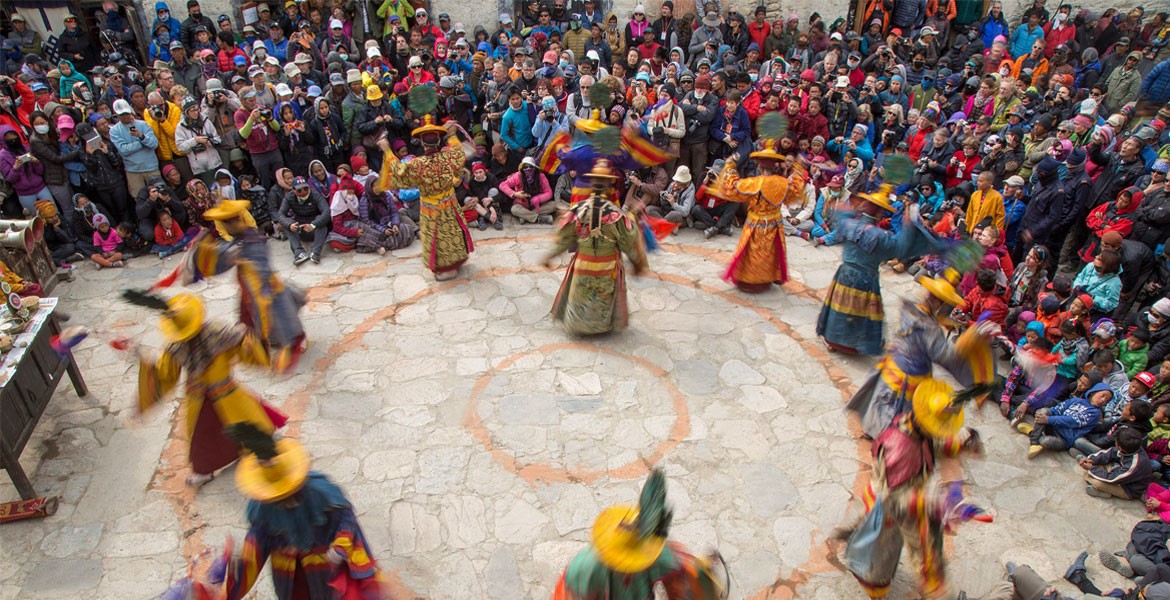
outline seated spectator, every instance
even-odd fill
[[[1078,461],[1079,466],[1086,471],[1084,478],[1087,484],[1085,490],[1088,495],[1101,498],[1117,498],[1125,500],[1132,500],[1141,498],[1149,484],[1152,471],[1144,447],[1145,437],[1136,429],[1124,426],[1116,433],[1116,446],[1087,456]]]
[[[165,209],[159,213],[158,223],[155,228],[154,243],[150,252],[158,255],[160,259],[164,259],[172,255],[183,251],[193,238],[197,230],[185,232]]]
[[[299,176],[293,179],[291,192],[285,196],[275,218],[289,235],[290,247],[294,257],[293,264],[298,266],[309,260],[319,264],[328,233],[328,225],[330,221],[330,209],[324,197],[316,191],[311,189],[305,177]],[[311,251],[306,253],[302,243],[302,239],[312,239]]]
[[[1123,238],[1131,233],[1133,226],[1133,213],[1140,207],[1143,194],[1135,186],[1123,190],[1114,201],[1104,203],[1092,210],[1086,219],[1089,235],[1080,251],[1080,256],[1083,262],[1091,262],[1099,251],[1103,236],[1113,232]]]
[[[149,180],[149,184],[140,190],[136,198],[135,209],[139,235],[148,241],[153,243],[154,229],[157,224],[159,211],[165,208],[182,226],[188,222],[188,215],[185,207],[177,198],[172,188],[165,183],[161,177],[157,176]]]
[[[1149,339],[1149,334],[1148,330],[1133,328],[1118,345],[1118,359],[1125,368],[1127,375],[1132,377],[1145,370],[1149,363],[1147,350]]]
[[[681,165],[677,169],[669,186],[659,194],[656,204],[651,204],[646,207],[647,213],[656,218],[664,219],[675,224],[684,224],[689,222],[690,214],[695,204],[695,191],[689,166]]]
[[[1121,289],[1121,281],[1118,273],[1120,265],[1120,257],[1118,253],[1109,252],[1100,254],[1090,263],[1085,265],[1073,282],[1073,293],[1088,293],[1093,299],[1093,308],[1091,314],[1095,316],[1104,316],[1112,313],[1120,301]]]
[[[92,241],[97,252],[89,257],[95,262],[98,268],[120,268],[125,266],[122,250],[123,248],[121,236],[111,227],[109,219],[101,213],[94,215],[92,222],[94,229]]]
[[[1038,411],[1035,418],[1035,425],[1020,423],[1017,429],[1029,436],[1030,443],[1027,454],[1029,459],[1033,459],[1045,451],[1062,451],[1072,447],[1076,439],[1089,432],[1102,418],[1101,408],[1113,397],[1113,391],[1106,383],[1099,383],[1088,390],[1087,397],[1073,397],[1064,401],[1052,408]]]
[[[524,224],[551,224],[558,207],[552,200],[552,190],[545,174],[538,169],[535,160],[526,156],[521,163],[520,170],[501,182],[500,191],[511,200],[511,214]]]
[[[499,193],[499,182],[488,170],[482,162],[475,162],[471,168],[472,176],[465,186],[463,202],[464,217],[468,224],[475,224],[479,230],[484,231],[490,225],[497,230],[502,230],[503,226],[498,199]],[[572,175],[562,176],[558,184],[558,190],[563,182],[571,183]]]

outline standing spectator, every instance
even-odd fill
[[[736,155],[736,160],[742,162],[746,159],[751,150],[751,124],[747,113],[740,105],[741,96],[738,90],[732,90],[727,93],[724,109],[717,112],[709,127],[710,143],[709,148],[713,147],[711,153],[717,158],[726,158],[731,155]]]
[[[702,173],[708,162],[708,143],[710,139],[710,124],[720,110],[719,99],[711,91],[711,78],[707,75],[701,75],[695,78],[694,90],[686,94],[679,103],[685,117],[686,131],[679,148],[678,163],[689,167],[692,173]]]
[[[532,129],[534,122],[529,109],[528,102],[524,100],[520,89],[514,86],[508,93],[508,108],[503,115],[501,123],[501,139],[507,146],[510,152],[517,155],[522,154],[533,145]]]
[[[57,50],[60,58],[71,60],[80,72],[89,72],[99,61],[98,51],[88,33],[79,28],[79,21],[77,16],[73,14],[67,14],[64,19],[65,30],[59,35]]]
[[[174,131],[176,149],[184,154],[190,173],[210,185],[213,180],[213,174],[223,163],[217,148],[221,140],[212,121],[202,115],[199,102],[189,96],[182,107],[182,117]],[[175,162],[184,162],[180,159]]]
[[[36,214],[35,203],[39,201],[53,201],[53,197],[46,186],[43,177],[44,167],[28,150],[15,130],[10,125],[0,125],[0,134],[5,144],[0,150],[0,174],[14,188],[21,206],[29,214]]]
[[[1170,56],[1157,64],[1146,76],[1143,80],[1141,91],[1143,102],[1154,108],[1170,102]]]
[[[270,189],[273,184],[276,170],[284,166],[277,133],[281,129],[270,109],[263,109],[256,106],[256,92],[248,88],[241,96],[241,108],[234,113],[234,123],[240,135],[245,140],[254,167],[263,187]]]
[[[188,0],[187,5],[188,17],[180,24],[179,39],[185,47],[193,47],[194,43],[194,29],[202,25],[209,33],[215,30],[215,26],[211,19],[202,15],[201,9],[198,0]]]
[[[157,151],[161,163],[175,165],[183,175],[183,179],[189,179],[192,175],[190,167],[178,147],[176,139],[176,130],[182,118],[182,112],[179,106],[168,100],[156,90],[147,96],[148,107],[143,116],[145,122],[151,127],[159,144]]]
[[[28,27],[25,17],[18,13],[11,13],[10,19],[12,26],[12,30],[8,35],[7,39],[15,41],[20,51],[20,54],[26,56],[30,54],[42,55],[42,51],[43,41],[39,32]]]
[[[86,123],[78,126],[78,134],[85,141],[80,159],[86,170],[86,177],[90,186],[97,192],[96,196],[102,198],[114,217],[120,222],[136,222],[133,198],[129,193],[124,175],[124,164],[121,156],[115,151],[110,143],[99,135],[94,127]],[[66,222],[67,227],[71,225],[75,220]]]
[[[144,120],[136,119],[130,103],[121,99],[114,102],[113,111],[119,122],[110,128],[110,138],[123,160],[127,176],[128,192],[135,197],[150,178],[160,176],[159,163],[156,153],[159,143],[151,127]],[[153,223],[150,230],[153,236]]]
[[[43,112],[34,111],[30,118],[34,131],[30,139],[30,152],[43,167],[43,177],[46,185],[55,200],[59,210],[67,221],[72,221],[72,191],[65,163],[77,161],[80,153],[79,148],[63,153],[60,141],[60,136],[53,120]]]
[[[1134,50],[1128,53],[1122,65],[1112,71],[1105,80],[1107,92],[1105,101],[1107,106],[1114,111],[1131,102],[1138,100],[1143,88],[1142,77],[1137,68],[1141,60],[1141,51]]]
[[[1003,198],[993,187],[994,181],[994,175],[990,172],[984,172],[979,175],[976,181],[976,191],[972,194],[966,210],[966,230],[968,234],[973,234],[977,226],[986,219],[990,219],[993,225],[1001,232],[1005,227],[1005,218]]]
[[[330,221],[330,211],[328,203],[322,195],[311,189],[305,177],[296,176],[292,184],[293,190],[285,196],[276,216],[285,231],[289,232],[289,243],[294,256],[294,265],[298,266],[309,260],[318,264],[328,235],[328,225]],[[311,239],[312,243],[310,253],[305,252],[301,239]]]

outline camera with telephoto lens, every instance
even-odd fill
[[[151,106],[150,111],[151,115],[157,120],[161,120],[165,118],[166,113],[164,107],[160,106]]]
[[[265,108],[261,108],[260,113],[262,119],[267,120],[271,119],[272,115],[271,109]]]

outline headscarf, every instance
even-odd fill
[[[84,194],[78,193],[72,196],[75,210],[80,211],[86,223],[92,223],[93,216],[98,213],[97,206],[91,201],[84,207],[79,206],[79,200],[82,198],[87,198]]]
[[[214,226],[208,222],[203,216],[204,212],[213,207],[215,203],[212,199],[209,189],[203,181],[198,179],[193,179],[187,183],[186,188],[188,195],[184,202],[188,210],[188,216],[193,223],[205,228],[211,229]]]
[[[330,173],[321,160],[312,160],[309,165],[309,172],[308,177],[306,177],[311,189],[326,197],[330,196],[330,191],[337,182],[337,177]],[[312,174],[315,165],[320,165],[325,172],[325,179],[323,182],[319,180]]]
[[[292,190],[291,184],[287,185],[284,182],[284,172],[288,172],[291,173],[291,170],[285,168],[281,168],[276,171],[276,180],[278,184],[283,190],[288,191]]]
[[[363,186],[353,178],[351,174],[347,172],[337,179],[337,183],[331,188],[330,215],[334,217],[347,211],[356,216],[359,212],[359,199],[364,193]]]

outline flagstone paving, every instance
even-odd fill
[[[833,530],[858,515],[854,498],[868,479],[868,449],[840,407],[873,362],[827,354],[814,335],[820,296],[840,261],[838,250],[790,243],[793,283],[760,295],[744,295],[720,279],[736,239],[682,232],[651,257],[653,272],[629,280],[631,325],[619,335],[572,339],[547,314],[562,275],[537,266],[550,243],[545,226],[483,233],[462,278],[436,285],[418,261],[418,246],[386,256],[327,254],[322,263],[294,269],[284,244],[272,245],[275,260],[312,299],[302,316],[312,344],[296,373],[284,377],[242,368],[238,377],[292,417],[285,434],[302,439],[320,469],[343,486],[354,503],[375,555],[390,574],[400,598],[547,598],[566,561],[587,542],[593,517],[607,504],[633,503],[649,466],[665,468],[674,515],[672,536],[698,550],[720,549],[730,568],[734,598],[864,598],[859,586],[840,567]],[[190,560],[205,565],[229,535],[243,539],[243,501],[234,488],[231,468],[196,493],[184,487],[186,447],[176,432],[177,401],[140,419],[133,416],[136,370],[132,353],[114,351],[102,340],[127,335],[153,353],[162,345],[151,313],[118,300],[119,289],[146,286],[177,261],[144,257],[119,270],[78,269],[76,280],[57,287],[64,311],[96,332],[74,352],[92,393],[83,399],[62,385],[21,459],[39,493],[62,496],[61,509],[52,517],[0,526],[0,598],[153,598],[184,573]],[[971,494],[997,511],[995,523],[968,525],[949,541],[953,581],[977,597],[1001,576],[1003,560],[1024,561],[1054,580],[1080,549],[1120,548],[1143,511],[1138,504],[1088,498],[1074,463],[1064,454],[1024,460],[1025,443],[990,407],[968,418],[986,437],[988,456],[944,465],[946,476],[968,480]],[[235,280],[229,277],[194,286],[216,319],[235,319]],[[896,319],[900,298],[918,293],[908,276],[886,275],[887,314]],[[891,598],[911,598],[912,566],[905,564]],[[1105,588],[1123,583],[1091,559],[1090,572]],[[0,477],[0,501],[18,499],[7,478]],[[264,578],[255,597],[272,598],[270,582]]]

